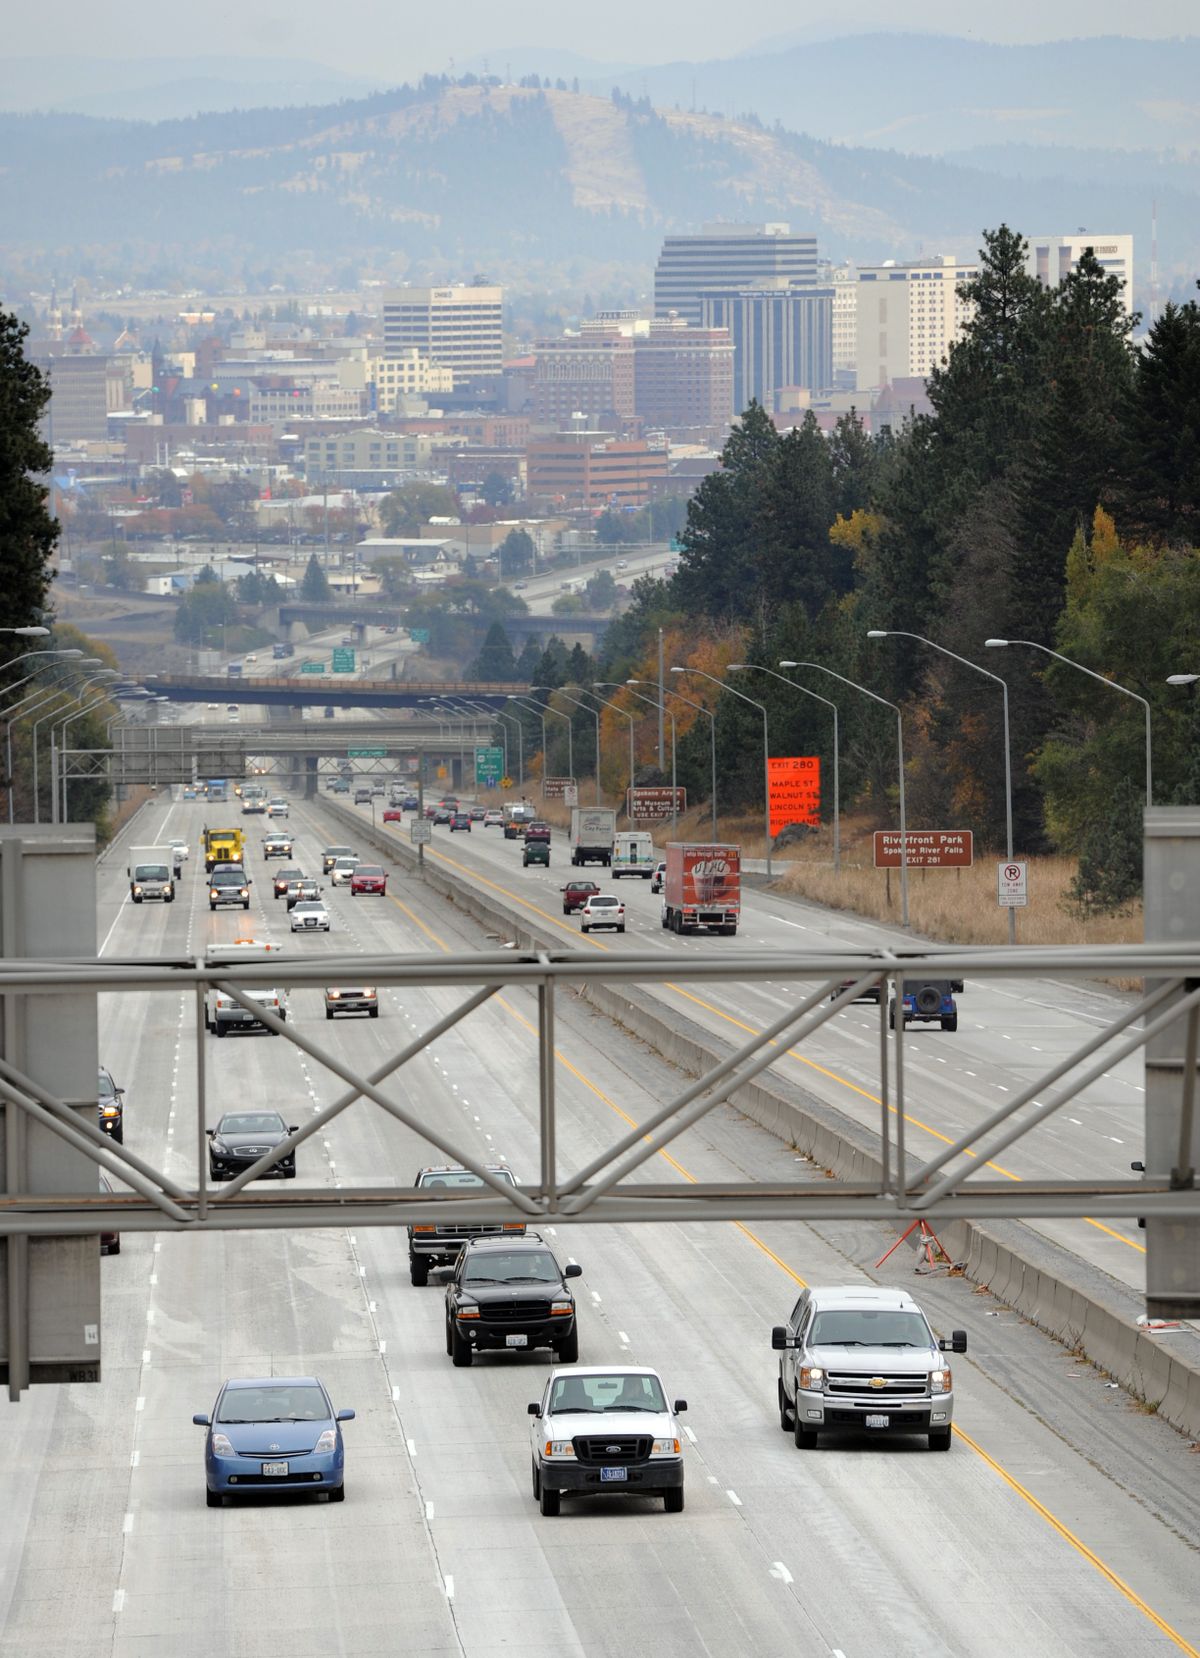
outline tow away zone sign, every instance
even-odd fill
[[[998,906],[1013,908],[1027,906],[1028,902],[1027,861],[1001,861],[997,866],[998,894]]]

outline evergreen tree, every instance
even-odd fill
[[[300,588],[301,597],[305,602],[320,603],[328,600],[330,593],[328,578],[315,552],[310,556]]]
[[[733,430],[722,452],[722,469],[705,477],[689,504],[687,522],[679,537],[682,550],[678,573],[674,580],[674,594],[686,611],[716,618],[745,615],[755,583],[759,544],[759,499],[782,440],[766,411],[753,401]]]
[[[513,676],[514,681],[524,684],[539,683],[536,676],[540,662],[541,654],[533,638],[529,637],[526,641],[520,654],[516,661]]]
[[[1200,546],[1200,307],[1193,301],[1179,307],[1168,304],[1152,329],[1139,356],[1125,414],[1128,446],[1118,498],[1123,523],[1134,534],[1154,541],[1193,547]]]
[[[770,611],[798,599],[814,617],[835,592],[847,590],[850,570],[842,554],[837,554],[839,568],[835,576],[835,552],[828,534],[836,516],[834,476],[829,446],[810,410],[799,428],[793,428],[775,447],[758,486],[757,547],[752,556],[753,590],[745,595],[742,613]]]
[[[473,680],[492,683],[511,683],[517,678],[515,662],[511,642],[502,622],[494,621],[489,628],[479,655],[468,671],[468,677]]]
[[[0,545],[3,549],[4,590],[0,600],[0,624],[9,627],[41,624],[51,579],[50,560],[58,535],[58,525],[47,509],[48,491],[36,478],[49,472],[53,457],[37,426],[50,398],[50,389],[40,371],[25,357],[24,345],[29,329],[10,314],[0,311]],[[0,662],[22,653],[30,646],[12,634],[0,637]]]

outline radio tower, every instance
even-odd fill
[[[1152,229],[1150,275],[1150,326],[1152,329],[1158,319],[1159,305],[1159,281],[1157,227],[1157,203],[1156,198],[1152,200]]]

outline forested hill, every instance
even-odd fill
[[[53,251],[55,260],[136,280],[151,270],[237,272],[307,254],[360,267],[404,256],[410,276],[442,278],[483,269],[508,281],[587,278],[591,266],[649,264],[665,231],[694,229],[709,219],[782,220],[817,233],[822,254],[868,258],[914,255],[923,247],[972,252],[982,226],[1007,221],[1033,231],[1085,222],[1135,230],[1146,218],[1146,194],[1135,179],[1106,185],[1012,177],[893,152],[834,146],[779,128],[556,87],[483,84],[470,78],[454,83],[441,80],[325,106],[237,111],[166,122],[100,121],[78,116],[0,115],[0,219],[9,256],[24,260]],[[1184,187],[1159,192],[1160,221],[1177,229],[1179,243],[1162,255],[1200,264],[1200,212]]]

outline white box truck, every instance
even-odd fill
[[[174,854],[171,846],[130,847],[130,862],[127,868],[132,903],[141,903],[146,899],[156,899],[171,903],[175,895],[175,885],[172,873]]]
[[[599,863],[607,867],[611,864],[615,834],[616,813],[614,809],[573,807],[571,815],[571,863],[580,866],[590,863]]]
[[[658,859],[651,835],[648,831],[624,831],[615,835],[611,867],[612,877],[615,881],[623,875],[639,876],[647,880],[651,879]]]

